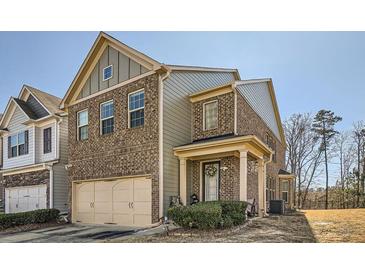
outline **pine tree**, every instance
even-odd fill
[[[333,137],[338,133],[334,128],[336,123],[342,120],[342,118],[338,116],[335,116],[334,112],[327,110],[320,110],[315,117],[312,125],[312,129],[321,140],[321,149],[323,150],[325,157],[325,161],[326,183],[326,193],[325,208],[328,209],[328,154],[328,150],[331,146]]]

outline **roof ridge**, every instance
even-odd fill
[[[56,96],[48,92],[46,92],[32,86],[25,84],[24,83],[24,87],[29,88],[38,92],[45,94],[49,96],[51,96],[60,100],[62,100],[62,98]]]

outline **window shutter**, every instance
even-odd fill
[[[48,138],[49,140],[48,139],[49,145],[49,152],[52,152],[52,128],[49,128],[48,134]]]
[[[8,136],[8,157],[9,159],[13,157],[10,156],[12,155],[11,152],[11,136]]]
[[[27,130],[23,133],[25,133],[25,154],[28,154],[29,152],[29,131]]]

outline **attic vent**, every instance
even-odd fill
[[[112,78],[113,74],[113,70],[112,65],[108,66],[103,69],[103,81],[105,81]]]

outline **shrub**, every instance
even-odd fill
[[[234,226],[243,224],[246,218],[245,212],[247,207],[247,203],[240,201],[214,201],[210,202],[203,202],[189,206],[178,206],[169,208],[168,213],[168,217],[174,221],[178,225],[184,228],[194,227],[201,229],[216,228],[223,227],[228,228]]]
[[[44,223],[54,221],[58,219],[59,213],[60,213],[58,209],[38,209],[40,210],[36,210],[27,212],[16,213],[4,214],[0,215],[0,229],[4,229],[16,226],[23,225],[38,223]]]
[[[177,206],[169,208],[168,213],[168,217],[172,219],[176,224],[182,227],[187,228],[209,229],[216,228],[220,226],[222,222],[222,208],[217,204],[213,204],[199,203],[194,205],[188,206]]]

